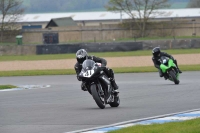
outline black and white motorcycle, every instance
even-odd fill
[[[118,107],[120,103],[120,100],[119,95],[114,93],[114,90],[112,85],[108,77],[105,73],[104,71],[105,67],[102,67],[98,64],[100,63],[96,63],[92,60],[87,59],[87,60],[84,61],[82,65],[82,70],[78,76],[82,79],[82,81],[86,82],[86,84],[85,85],[88,91],[93,97],[93,98],[98,106],[100,107],[98,108],[104,109],[106,105],[107,104],[108,104],[112,107]]]

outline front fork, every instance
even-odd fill
[[[105,97],[105,94],[103,90],[101,85],[99,84],[101,83],[97,83],[96,85],[99,90],[100,94],[100,95]]]
[[[100,76],[101,85],[99,85],[103,87],[102,91],[103,90],[104,90],[105,98],[106,103],[109,103],[114,102],[114,95],[112,93],[113,89],[110,81],[108,77],[104,75]]]
[[[177,69],[177,67],[172,67],[174,68],[167,71],[168,74],[167,74],[169,78],[169,71],[175,71],[175,73],[174,73],[177,79],[179,80],[179,73]]]

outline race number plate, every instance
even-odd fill
[[[86,77],[91,77],[94,72],[94,70],[87,70],[84,74],[83,72],[83,76]]]

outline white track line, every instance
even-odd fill
[[[200,109],[193,109],[195,110],[191,110],[180,112],[174,113],[162,115],[151,117],[139,119],[127,121],[122,122],[109,125],[105,126],[95,127],[96,128],[91,128],[80,130],[69,132],[64,132],[67,133],[106,133],[108,129],[109,132],[109,128],[118,129],[118,128],[120,129],[124,127],[127,127],[132,126],[138,124],[142,124],[143,121],[143,124],[150,124],[154,122],[158,123],[160,123],[155,121],[162,121],[160,122],[168,121],[170,122],[175,121],[179,121],[188,120],[200,117]]]

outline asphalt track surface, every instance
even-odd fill
[[[116,80],[120,88],[120,95],[121,103],[119,108],[112,108],[108,106],[103,110],[98,108],[95,102],[90,94],[81,90],[80,87],[80,82],[77,81],[75,75],[61,76],[44,76],[22,77],[4,77],[0,78],[0,84],[25,85],[51,85],[51,88],[36,89],[5,92],[0,92],[0,133],[62,133],[77,130],[102,126],[130,120],[139,119],[184,111],[200,108],[200,72],[184,72],[180,77],[180,85],[174,85],[171,81],[166,81],[158,76],[158,73],[148,73],[116,74]]]

